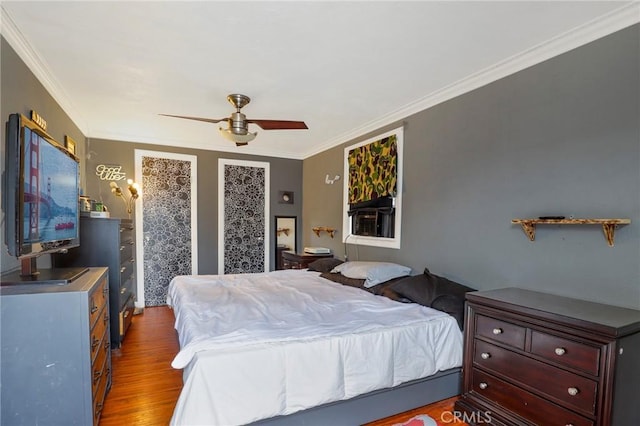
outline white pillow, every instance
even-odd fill
[[[369,288],[387,281],[394,278],[410,275],[411,268],[397,264],[388,262],[356,261],[349,261],[341,264],[335,267],[331,272],[336,273],[340,273],[345,277],[357,279],[365,279],[364,287]]]

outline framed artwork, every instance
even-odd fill
[[[65,136],[65,147],[67,150],[69,152],[74,155],[76,154],[76,143],[70,136],[66,135]]]

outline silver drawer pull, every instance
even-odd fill
[[[120,251],[123,251],[125,248],[125,246],[120,246]]]
[[[492,356],[488,353],[486,352],[482,352],[484,353],[481,353],[481,358],[485,360],[490,358]]]
[[[556,347],[554,351],[556,355],[561,356],[565,354],[566,352],[565,348],[559,347],[557,349]]]
[[[487,388],[488,386],[489,385],[485,382],[481,382],[480,384],[479,382],[479,388],[483,390]]]
[[[124,266],[120,268],[120,273],[124,273],[125,269],[126,271],[126,266]]]
[[[494,328],[492,331],[494,335],[498,335],[503,333],[503,330],[500,328]]]
[[[574,387],[571,387],[567,389],[569,395],[574,396],[576,396],[579,392],[579,390],[578,389]]]

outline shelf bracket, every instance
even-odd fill
[[[530,241],[534,241],[535,240],[535,236],[536,226],[534,223],[522,221],[521,224],[523,231]]]
[[[615,230],[617,225],[612,223],[603,223],[602,226],[604,235],[606,239],[609,246],[612,247],[614,246],[614,236]]]

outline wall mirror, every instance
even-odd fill
[[[297,251],[296,238],[297,220],[297,216],[275,216],[275,237],[276,269],[282,269],[282,251]]]

